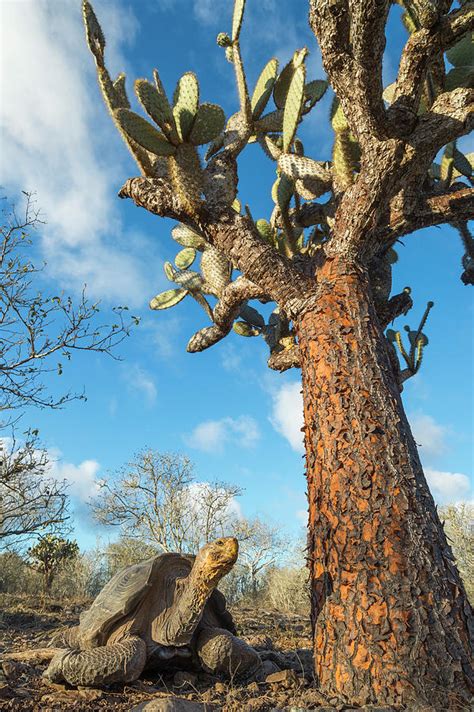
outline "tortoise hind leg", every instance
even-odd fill
[[[49,643],[49,647],[54,647],[61,648],[59,647],[75,648],[79,647],[78,635],[79,631],[79,626],[77,625],[72,627],[64,628],[54,633]]]
[[[61,682],[65,681],[75,686],[79,685],[86,686],[106,685],[118,682],[129,682],[137,679],[143,670],[146,662],[146,646],[143,640],[136,636],[131,636],[111,645],[84,650],[70,650],[62,651],[55,656],[43,676],[54,682]]]
[[[261,661],[257,652],[243,640],[238,638],[227,630],[219,628],[205,628],[200,632],[197,640],[196,649],[203,668],[208,672],[216,674],[224,674],[229,677],[238,677],[249,676],[258,671],[261,665]]]

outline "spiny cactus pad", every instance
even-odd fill
[[[196,256],[196,250],[191,247],[187,247],[182,250],[176,255],[175,262],[176,267],[180,269],[184,270],[191,266]]]
[[[183,141],[187,140],[191,131],[198,110],[199,102],[199,85],[196,75],[192,72],[187,72],[179,80],[173,96],[173,114],[180,139]]]
[[[232,42],[238,41],[243,19],[244,10],[245,8],[245,0],[235,0],[234,7],[232,26]]]
[[[128,109],[122,109],[114,110],[114,115],[119,125],[128,136],[139,145],[156,155],[167,156],[171,156],[176,150],[174,146],[168,142],[165,136],[152,126],[144,119],[134,112]]]
[[[200,250],[204,249],[206,242],[203,237],[184,224],[178,224],[172,229],[171,233],[174,240],[184,247],[191,247]]]
[[[141,104],[150,117],[159,125],[168,138],[176,140],[176,127],[172,111],[166,96],[162,93],[153,85],[145,79],[138,79],[135,83],[135,90],[138,98]]]
[[[302,63],[294,72],[289,88],[284,110],[283,125],[283,151],[288,151],[294,138],[299,121],[300,121],[303,103],[304,93],[305,74],[306,74],[305,66]]]
[[[192,128],[189,139],[193,145],[200,145],[209,143],[218,137],[224,129],[225,123],[225,114],[222,108],[217,105],[209,103],[205,103],[199,106]]]
[[[82,8],[84,21],[86,32],[86,37],[89,48],[96,60],[98,66],[103,66],[103,56],[106,42],[100,25],[90,3],[86,0],[84,0]]]
[[[160,310],[169,308],[180,302],[187,294],[187,290],[180,288],[171,289],[161,293],[156,296],[150,301],[149,305],[152,310]]]
[[[271,95],[278,71],[278,60],[274,58],[271,58],[262,71],[257,81],[251,100],[252,116],[254,120],[258,119],[261,115],[265,108]]]

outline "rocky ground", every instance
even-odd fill
[[[65,686],[48,683],[40,677],[48,663],[34,660],[28,662],[11,659],[10,654],[46,647],[53,634],[59,627],[77,624],[81,606],[35,605],[31,600],[4,596],[0,600],[0,709],[16,711],[97,710],[164,712],[247,711],[251,712],[278,711],[297,712],[316,709],[320,712],[349,709],[321,696],[315,687],[312,671],[311,644],[309,621],[306,616],[286,615],[271,611],[242,608],[233,611],[239,634],[259,650],[265,650],[263,668],[257,680],[245,683],[223,681],[209,675],[178,672],[167,676],[148,676],[130,685],[118,685],[102,689],[71,689]]]

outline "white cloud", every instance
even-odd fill
[[[12,199],[21,190],[34,191],[48,225],[42,229],[43,249],[49,273],[69,288],[80,288],[86,282],[93,297],[105,297],[134,305],[143,303],[146,296],[143,289],[145,266],[131,256],[118,215],[116,192],[121,176],[126,177],[126,149],[122,146],[100,97],[95,78],[94,64],[86,46],[79,3],[72,0],[63,1],[60,6],[50,0],[2,3],[2,54],[4,58],[2,70],[2,97],[0,119],[2,142],[1,181]],[[113,12],[97,3],[107,36],[107,55],[111,66],[123,66],[119,48],[127,37],[133,36],[136,23],[130,11]]]
[[[157,390],[153,377],[147,371],[137,364],[131,364],[124,367],[123,373],[124,373],[130,390],[135,393],[138,392],[144,396],[150,405],[156,402]]]
[[[226,444],[231,443],[246,448],[253,447],[260,437],[259,429],[256,422],[252,417],[243,415],[237,418],[228,417],[213,421],[205,421],[196,426],[190,434],[185,436],[185,440],[189,446],[208,452],[221,452]]]
[[[472,495],[472,488],[470,480],[468,476],[464,474],[444,471],[440,471],[429,468],[425,468],[424,472],[433,496],[439,503],[456,502],[467,499]]]
[[[303,435],[301,429],[303,426],[303,405],[300,381],[282,385],[272,396],[273,400],[272,414],[270,419],[274,428],[287,439],[291,446],[296,452],[303,453],[304,449]]]
[[[446,448],[445,439],[447,428],[437,423],[431,416],[420,413],[409,416],[409,420],[415,441],[420,447],[420,456],[425,459],[439,455],[445,452]]]
[[[96,476],[100,469],[100,464],[94,460],[85,460],[78,465],[75,465],[58,459],[51,464],[50,474],[56,479],[60,481],[65,480],[69,486],[68,490],[68,494],[75,498],[81,503],[86,503],[97,496],[100,490],[100,486]]]

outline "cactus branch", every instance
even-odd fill
[[[238,277],[235,281],[229,284],[223,291],[220,298],[213,311],[212,318],[214,322],[213,326],[202,329],[195,333],[189,342],[187,348],[188,352],[198,352],[206,349],[226,337],[232,328],[234,321],[239,314],[241,306],[248,300],[257,298],[264,299],[269,298],[256,285],[243,277]]]
[[[474,15],[472,3],[467,3],[464,7],[447,15],[434,27],[419,29],[411,35],[406,44],[401,57],[394,95],[394,100],[388,112],[388,116],[392,123],[392,128],[399,127],[397,132],[406,132],[412,129],[417,119],[417,110],[424,79],[430,63],[433,57],[448,49],[466,32],[474,27]]]

